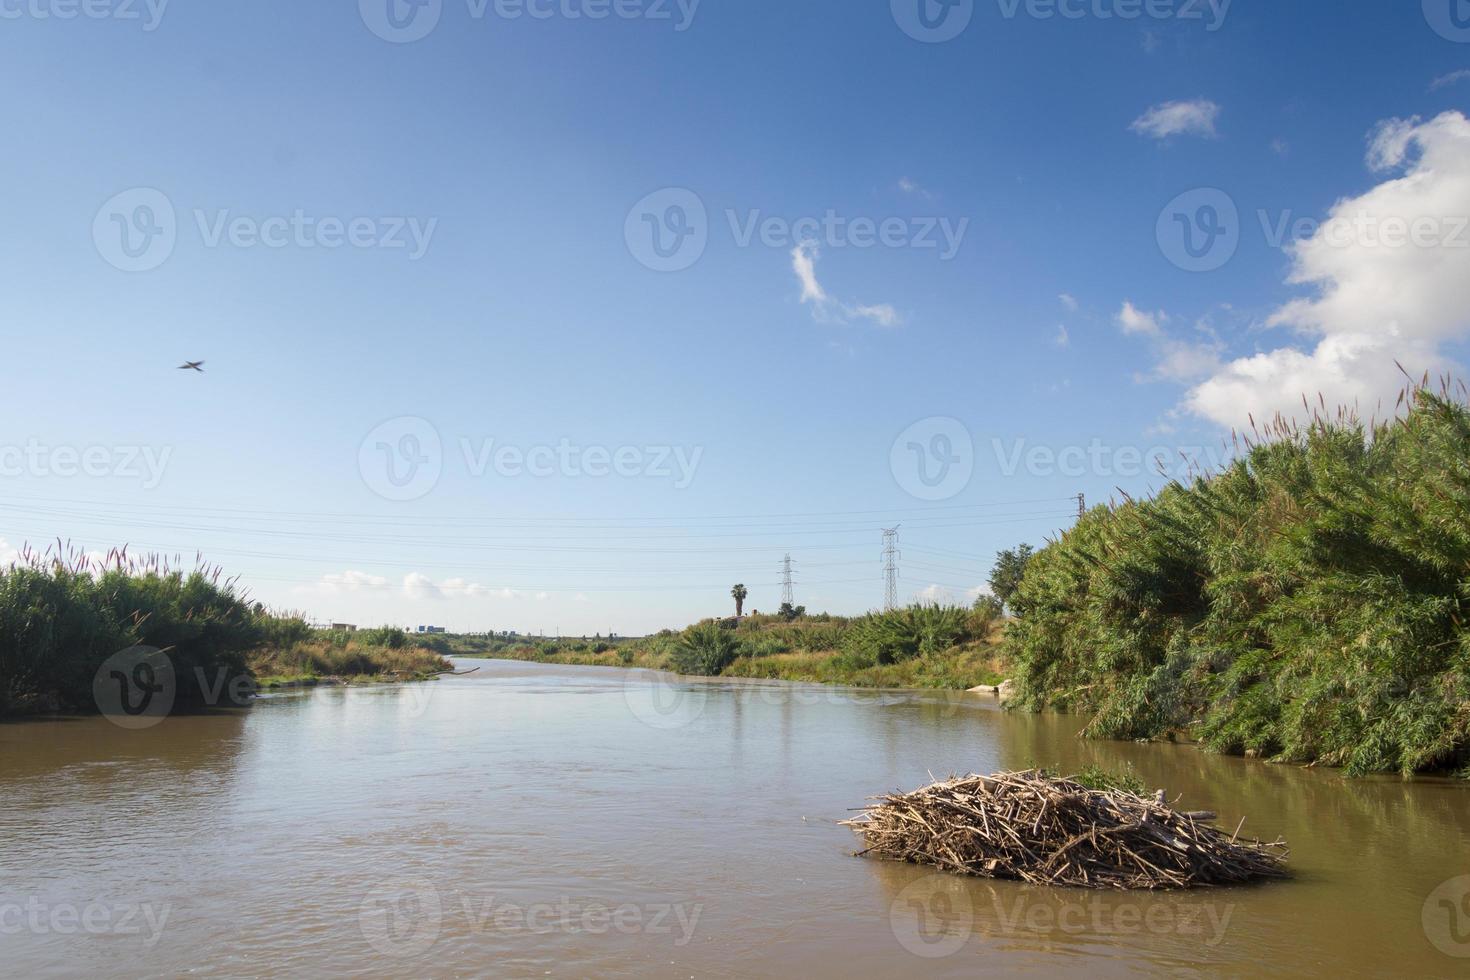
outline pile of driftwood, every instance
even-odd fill
[[[1020,880],[1037,884],[1095,888],[1156,889],[1221,885],[1285,876],[1286,843],[1243,839],[1214,827],[1213,813],[1176,811],[1166,804],[1163,792],[1149,798],[1118,790],[1093,790],[1071,780],[1033,771],[955,778],[910,793],[881,797],[858,818],[845,821],[868,845],[860,853],[937,866],[954,873]]]

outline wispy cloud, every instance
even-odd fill
[[[898,182],[899,189],[905,193],[923,198],[927,200],[932,200],[937,196],[911,178],[907,177],[901,177]]]
[[[1205,99],[1167,102],[1152,107],[1130,125],[1130,129],[1135,133],[1156,139],[1164,139],[1179,135],[1189,135],[1211,138],[1217,137],[1216,122],[1222,110],[1215,102]]]
[[[1430,91],[1437,91],[1470,79],[1470,69],[1461,69],[1436,78],[1430,85]]]
[[[1195,326],[1197,337],[1174,337],[1165,329],[1170,319],[1162,310],[1156,313],[1142,311],[1126,300],[1115,321],[1125,335],[1148,339],[1152,350],[1154,365],[1151,372],[1137,374],[1134,379],[1140,382],[1161,380],[1183,383],[1197,382],[1220,368],[1223,347],[1208,323],[1203,320]]]
[[[1079,308],[1079,303],[1077,299],[1069,293],[1063,292],[1058,297],[1064,309],[1070,312],[1076,312]]]
[[[1059,325],[1056,333],[1051,344],[1058,349],[1067,349],[1070,345],[1070,335],[1068,330],[1065,325]]]
[[[792,250],[792,268],[801,286],[801,303],[811,306],[814,319],[826,323],[847,323],[855,319],[865,319],[881,327],[897,327],[903,325],[903,317],[892,304],[849,304],[836,299],[823,288],[816,275],[816,263],[820,256],[820,249],[815,243],[804,242]]]

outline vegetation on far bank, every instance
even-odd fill
[[[1019,685],[1019,706],[1091,712],[1086,734],[1108,738],[1156,738],[1183,731],[1221,752],[1343,767],[1350,774],[1460,769],[1470,760],[1470,411],[1444,391],[1408,394],[1401,418],[1367,426],[1344,412],[1301,428],[1279,420],[1265,435],[1248,440],[1243,457],[1224,471],[1169,485],[1151,499],[1094,508],[1078,525],[1032,557],[1012,598],[1006,647]]]
[[[581,665],[621,666],[665,670],[692,675],[776,679],[875,688],[896,687],[962,689],[1001,681],[997,658],[1001,608],[993,600],[983,599],[971,608],[931,605],[919,605],[856,618],[804,614],[802,610],[785,610],[784,614],[708,620],[680,632],[668,631],[641,639],[549,639],[490,637],[439,637],[428,641],[441,654]]]
[[[299,617],[276,615],[249,599],[215,567],[203,566],[187,572],[173,569],[156,557],[137,559],[117,550],[98,562],[77,553],[24,554],[12,567],[0,568],[0,717],[42,713],[94,713],[99,709],[93,683],[112,657],[135,647],[157,648],[166,656],[176,682],[173,697],[175,710],[245,702],[258,683],[335,676],[360,679],[417,679],[450,668],[438,655],[414,646],[397,630],[350,634],[317,634]]]

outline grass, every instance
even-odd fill
[[[918,606],[852,619],[823,615],[790,619],[774,616],[750,616],[739,621],[709,620],[681,632],[667,631],[651,637],[600,642],[454,637],[440,638],[436,648],[447,654],[562,664],[653,669],[696,675],[770,679],[872,688],[914,688],[964,690],[983,684],[997,684],[1006,677],[998,657],[998,612],[984,603],[973,610],[958,607]]]
[[[427,680],[452,669],[452,665],[435,652],[421,647],[405,646],[395,648],[381,643],[364,643],[338,634],[328,638],[303,641],[282,649],[264,648],[253,651],[248,658],[249,668],[261,689],[315,686],[325,682],[359,683],[389,681]]]
[[[24,552],[17,563],[0,569],[0,717],[50,713],[95,713],[100,709],[93,683],[109,675],[126,680],[126,671],[113,671],[114,656],[138,646],[162,651],[173,676],[172,710],[184,710],[224,704],[245,705],[257,684],[303,683],[328,677],[393,680],[423,678],[450,667],[436,653],[411,647],[400,630],[371,631],[353,636],[315,634],[300,617],[276,615],[254,602],[214,565],[180,571],[158,557],[133,558],[124,548],[98,560],[58,546],[44,553]]]
[[[1243,443],[1241,459],[1223,471],[1168,485],[1156,497],[1097,508],[1032,559],[1011,605],[1018,618],[1007,631],[1007,654],[1015,665],[1020,706],[1092,713],[1086,735],[1147,740],[1183,731],[1217,752],[1344,768],[1350,774],[1457,770],[1470,763],[1470,447],[1470,408],[1445,385],[1436,393],[1421,387],[1406,393],[1399,418],[1366,425],[1345,411],[1301,427],[1281,420]]]

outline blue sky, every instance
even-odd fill
[[[0,69],[12,94],[0,111],[12,151],[0,157],[6,410],[0,441],[0,540],[206,553],[268,602],[326,619],[573,633],[641,632],[727,610],[729,583],[749,583],[755,608],[775,608],[780,557],[797,559],[799,602],[849,613],[881,602],[880,528],[902,522],[902,593],[962,598],[984,581],[994,551],[1065,528],[1079,492],[1094,501],[1159,485],[1144,457],[1212,446],[1246,413],[1293,406],[1304,388],[1371,404],[1391,386],[1395,356],[1416,371],[1464,361],[1466,271],[1457,218],[1470,212],[1465,120],[1470,47],[1444,3],[1160,2],[1161,17],[1122,18],[1130,0],[1089,0],[1051,18],[1046,5],[974,0],[963,32],[937,44],[910,37],[919,0],[771,0],[533,4],[545,18],[458,0],[394,9],[414,41],[388,27],[388,1],[236,4],[95,0],[91,16],[68,17],[68,0],[0,4]],[[1375,220],[1432,218],[1440,237],[1388,250],[1352,235],[1338,247],[1304,224],[1295,250],[1268,229],[1362,212]],[[660,272],[650,229],[687,246]],[[1180,238],[1190,223],[1204,254],[1191,260]]]

